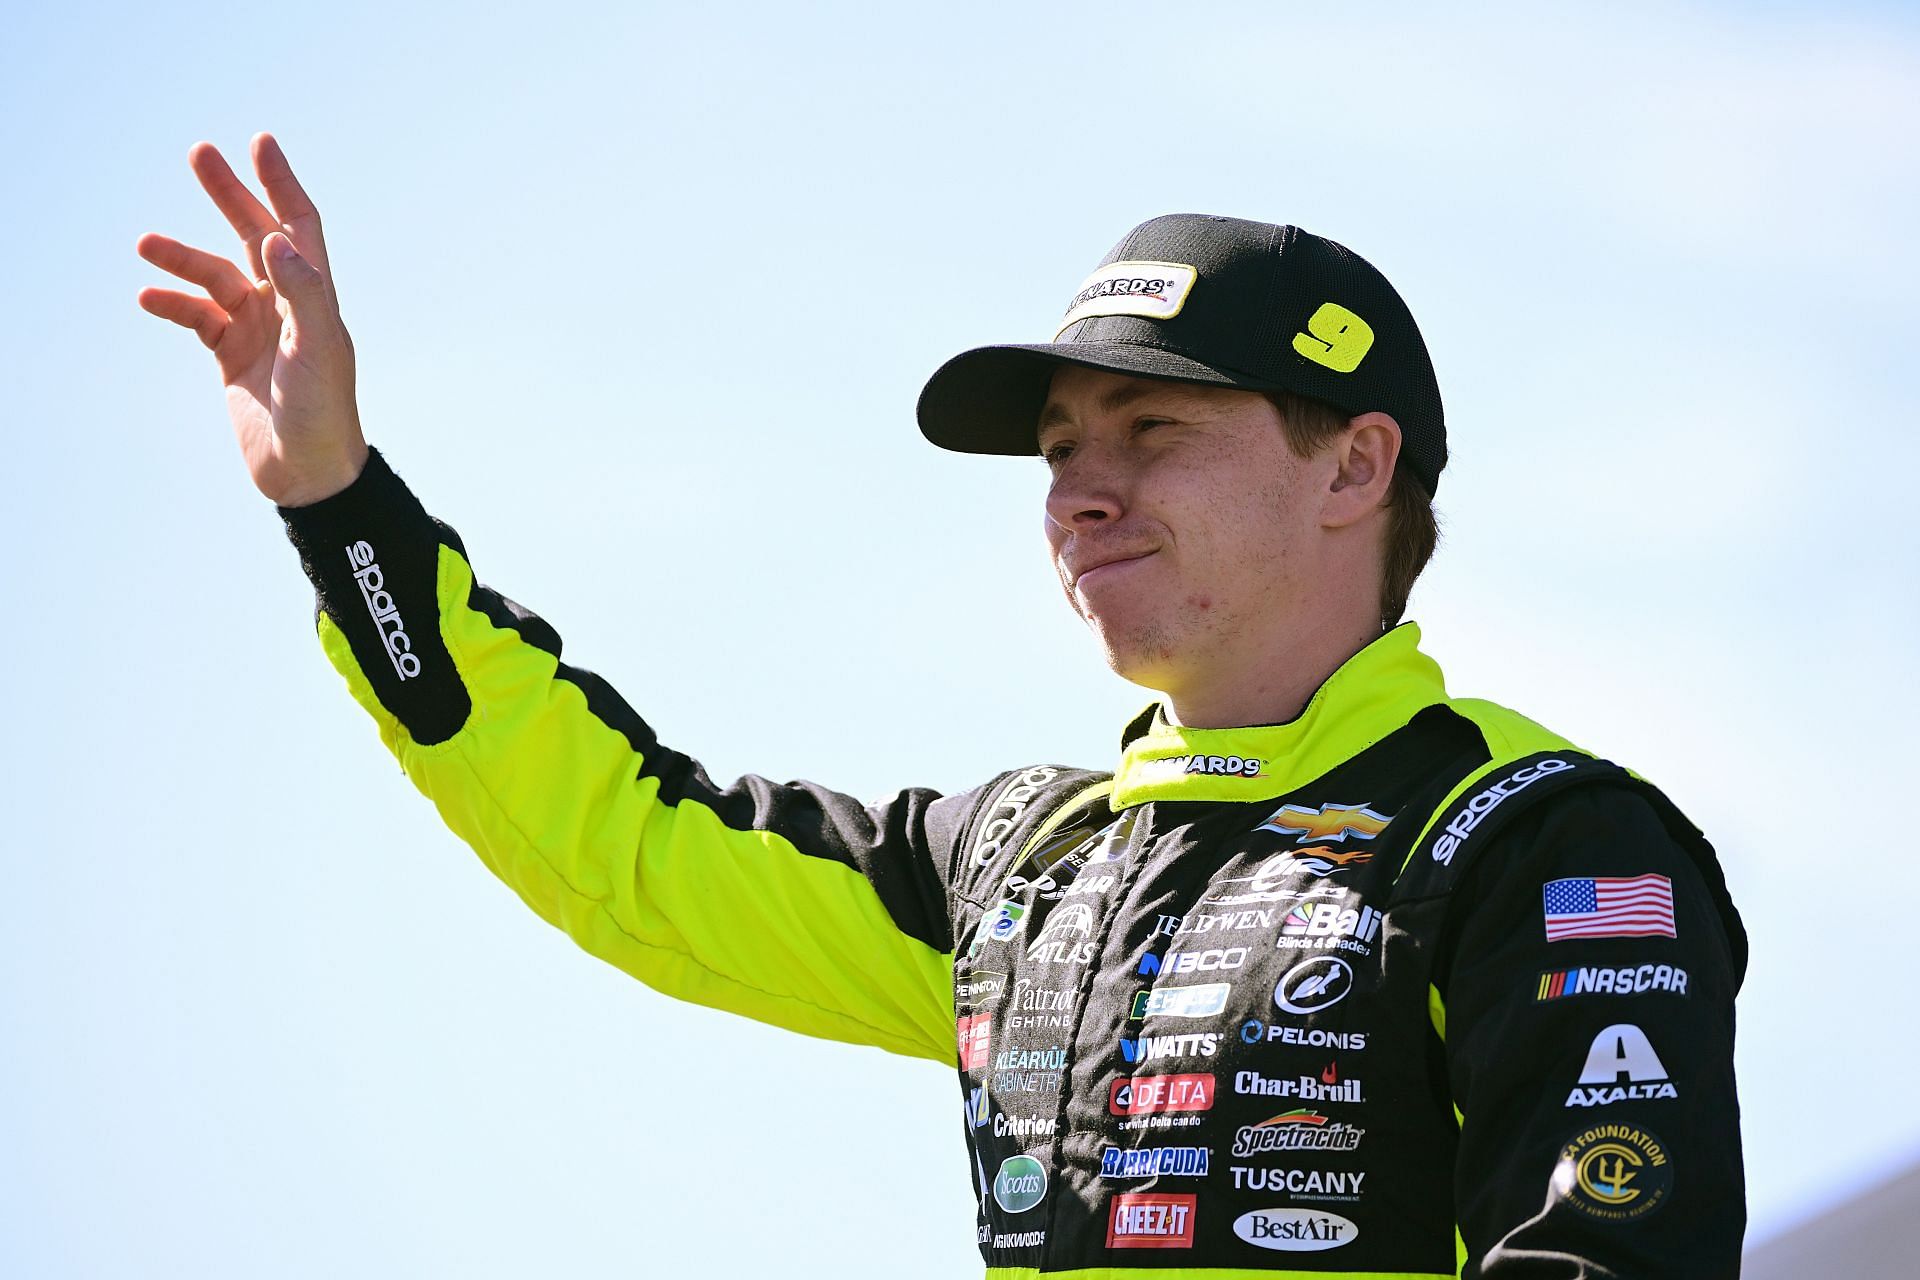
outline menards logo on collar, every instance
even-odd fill
[[[1391,820],[1390,815],[1382,815],[1364,804],[1343,804],[1327,803],[1314,810],[1293,803],[1283,806],[1255,829],[1296,836],[1298,843],[1329,841],[1344,842],[1348,837],[1369,840],[1380,834]]]

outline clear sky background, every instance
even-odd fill
[[[750,770],[875,796],[912,783],[960,789],[1020,762],[1106,763],[1143,694],[1111,677],[1061,602],[1043,559],[1041,464],[951,456],[921,442],[911,412],[923,377],[964,346],[1046,337],[1071,290],[1130,225],[1171,210],[1293,221],[1355,247],[1394,279],[1423,325],[1447,401],[1455,457],[1439,492],[1446,542],[1412,602],[1454,691],[1503,701],[1661,782],[1715,838],[1754,940],[1739,1041],[1753,1233],[1763,1239],[1920,1155],[1912,962],[1915,529],[1920,23],[1906,5],[1369,6],[1363,19],[1271,0],[1251,5],[27,5],[0,39],[0,420],[5,426],[4,886],[0,896],[0,1275],[42,1277],[780,1274],[784,1276],[977,1275],[958,1092],[946,1071],[674,1004],[575,951],[492,880],[407,783],[320,654],[295,556],[237,461],[212,360],[193,336],[138,312],[140,232],[238,248],[184,165],[202,137],[240,158],[253,130],[276,130],[326,218],[370,438],[468,545],[482,578],[542,613],[671,740],[724,778]]]

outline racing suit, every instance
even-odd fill
[[[545,621],[477,582],[460,538],[430,516],[376,452],[351,488],[282,516],[318,593],[322,647],[416,786],[498,877],[582,947],[664,993],[821,1037],[877,1046],[956,1067],[978,1200],[977,1236],[990,1276],[1273,1275],[1706,1278],[1736,1275],[1745,1211],[1732,1055],[1734,997],[1746,965],[1746,941],[1710,845],[1658,791],[1507,709],[1449,696],[1412,623],[1391,630],[1345,662],[1290,724],[1228,729],[1176,728],[1150,710],[1128,728],[1113,771],[1025,766],[957,796],[910,789],[872,806],[815,785],[746,777],[723,789],[671,748],[599,677],[561,661],[561,639]]]

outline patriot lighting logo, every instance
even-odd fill
[[[1312,841],[1344,842],[1348,837],[1369,840],[1379,835],[1390,822],[1389,816],[1380,814],[1365,805],[1322,804],[1317,810],[1290,804],[1279,809],[1256,829],[1294,836],[1301,842]]]
[[[1106,1243],[1108,1248],[1191,1248],[1193,1244],[1196,1195],[1190,1194],[1127,1193],[1115,1196],[1111,1206]]]
[[[1351,1151],[1357,1149],[1367,1130],[1341,1122],[1333,1122],[1326,1116],[1308,1107],[1285,1112],[1253,1125],[1242,1126],[1237,1131],[1232,1150],[1234,1157],[1245,1157],[1280,1151]]]
[[[1543,888],[1546,939],[1551,942],[1578,938],[1676,936],[1671,880],[1665,876],[1651,874],[1628,878],[1568,878],[1548,882]]]

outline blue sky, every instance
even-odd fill
[[[748,770],[878,795],[911,783],[958,789],[1030,760],[1101,764],[1144,695],[1105,673],[1044,567],[1039,464],[946,456],[921,442],[910,414],[925,374],[966,345],[1044,337],[1069,292],[1128,226],[1171,210],[1295,222],[1352,246],[1389,273],[1420,318],[1446,393],[1454,456],[1440,494],[1446,543],[1412,603],[1454,691],[1503,701],[1661,782],[1715,838],[1754,941],[1739,1047],[1755,1239],[1920,1156],[1906,1068],[1920,1052],[1902,942],[1920,876],[1899,810],[1916,712],[1912,408],[1920,26],[1895,6],[1384,7],[1347,21],[1288,6],[596,6],[334,6],[312,11],[47,5],[13,16],[0,56],[6,271],[0,373],[12,482],[0,519],[7,545],[6,892],[0,905],[0,1273],[37,1276],[634,1273],[884,1274],[909,1250],[929,1277],[978,1274],[955,1086],[943,1071],[674,1005],[575,952],[495,884],[403,779],[320,655],[294,555],[236,460],[211,360],[193,338],[137,311],[142,231],[231,247],[183,159],[201,137],[238,156],[255,129],[276,130],[326,218],[370,438],[466,541],[482,577],[542,613],[672,741],[725,777]]]

